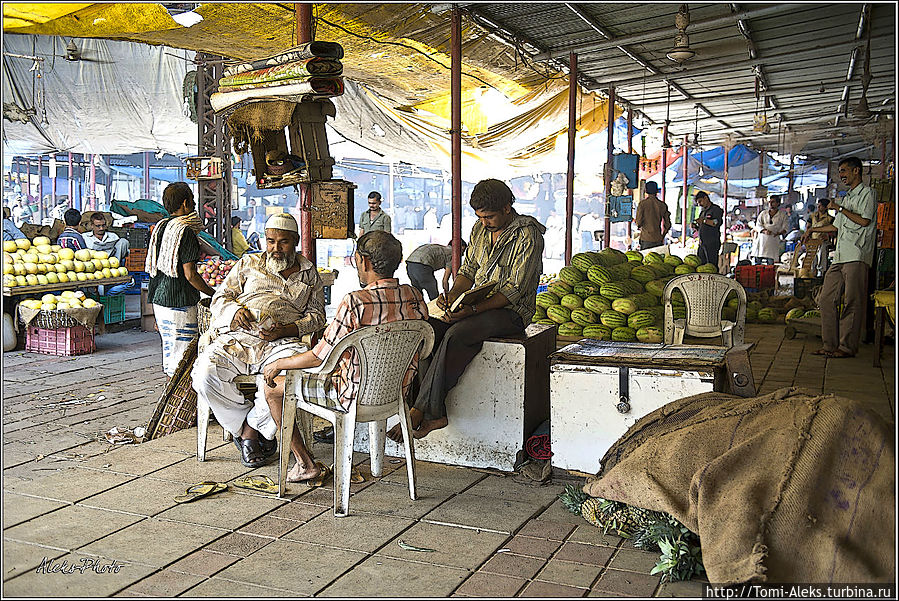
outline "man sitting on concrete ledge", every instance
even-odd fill
[[[474,304],[464,304],[454,312],[445,314],[442,319],[429,318],[435,334],[436,351],[425,375],[417,398],[409,413],[415,438],[422,438],[432,431],[448,426],[445,398],[488,338],[522,334],[535,312],[537,288],[542,270],[543,236],[546,228],[531,216],[519,215],[512,207],[514,196],[507,184],[495,179],[487,179],[477,183],[471,193],[470,204],[479,220],[473,227],[462,265],[452,288],[446,296],[440,294],[437,303],[447,309],[463,292],[492,281],[497,282],[494,291],[486,299]],[[387,434],[395,442],[402,443],[402,429],[397,424]]]
[[[248,405],[233,380],[240,375],[260,375],[267,365],[280,358],[294,355],[308,349],[299,339],[305,334],[317,332],[325,325],[324,292],[322,282],[315,266],[296,251],[299,238],[297,222],[291,214],[273,214],[265,224],[266,252],[246,255],[236,263],[212,299],[211,306],[210,342],[197,359],[192,373],[193,385],[200,402],[206,402],[222,427],[231,434],[241,453],[241,461],[248,468],[260,467],[278,451],[275,439],[276,427],[264,398],[261,376],[258,380],[255,403]]]
[[[361,327],[403,320],[427,318],[427,307],[419,291],[406,284],[400,285],[394,274],[402,259],[402,245],[391,233],[373,229],[359,238],[354,256],[354,262],[363,289],[347,294],[340,303],[333,320],[316,346],[307,352],[271,362],[264,370],[266,400],[280,430],[282,410],[284,377],[278,375],[282,370],[318,367],[341,339]],[[336,407],[338,403],[346,409],[355,398],[361,379],[361,367],[355,351],[342,356],[337,372],[327,379],[309,378],[304,380],[303,394],[306,401]],[[287,475],[287,482],[298,482],[317,478],[320,472],[295,426],[289,444],[297,462]],[[415,358],[403,382],[404,394],[408,392],[417,369]]]

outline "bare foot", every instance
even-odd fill
[[[403,436],[401,424],[397,424],[387,432],[387,437],[391,440],[398,444],[403,444]],[[423,413],[419,410],[411,407],[410,412],[410,421],[412,430],[417,430],[423,421]]]
[[[415,439],[419,439],[423,438],[432,431],[444,428],[448,425],[448,421],[447,416],[436,420],[426,420],[422,421],[419,427],[413,431],[413,436]]]
[[[316,478],[320,475],[321,471],[320,468],[313,462],[309,467],[297,461],[288,473],[287,478],[287,482],[296,483]]]

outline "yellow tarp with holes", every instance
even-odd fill
[[[400,4],[381,3],[375,4],[313,4],[314,39],[337,41],[344,47],[344,75],[376,93],[380,107],[398,122],[423,137],[438,155],[449,155],[450,94],[449,17],[440,5],[420,3]],[[499,160],[518,170],[535,166],[536,158],[559,163],[556,168],[563,171],[568,121],[568,77],[522,59],[514,49],[463,17],[463,115],[463,146],[466,162],[474,161],[487,169]],[[179,25],[160,3],[65,4],[3,4],[4,32],[131,41],[204,52],[240,60],[258,59],[296,45],[296,23],[293,3],[205,3],[194,10],[203,20],[189,28]],[[583,138],[605,131],[608,111],[605,98],[595,93],[578,93],[578,137]]]

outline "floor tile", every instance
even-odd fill
[[[545,563],[544,559],[535,558],[517,555],[510,553],[496,554],[481,567],[479,571],[528,579],[533,578]]]
[[[510,500],[535,504],[541,508],[553,502],[564,489],[562,485],[554,484],[539,486],[519,483],[510,476],[503,476],[489,475],[465,491],[465,495],[476,495],[501,500]]]
[[[481,572],[476,572],[469,577],[456,591],[454,595],[461,595],[474,597],[493,598],[513,597],[528,581],[526,579]]]
[[[545,559],[551,556],[561,545],[561,541],[517,535],[510,541],[504,544],[504,548],[515,554]]]
[[[112,452],[89,459],[80,465],[83,467],[136,475],[145,475],[178,463],[185,460],[185,454],[139,445],[127,445]]]
[[[703,595],[703,583],[696,581],[681,581],[679,582],[668,582],[661,584],[657,591],[655,596],[660,597],[675,597],[686,598],[684,597],[701,598]]]
[[[67,554],[66,552],[30,544],[4,540],[2,544],[2,559],[3,572],[2,577],[4,581],[28,571],[32,571],[45,560],[52,560]]]
[[[349,513],[375,513],[383,515],[416,519],[426,514],[445,501],[452,493],[428,488],[421,486],[417,486],[417,497],[414,501],[410,499],[408,488],[402,485],[379,482],[350,497]],[[306,494],[301,499],[305,499]]]
[[[127,590],[148,595],[159,597],[173,597],[178,595],[197,585],[205,579],[205,577],[197,575],[167,570],[163,570],[153,574],[142,580],[130,586]]]
[[[583,525],[577,526],[573,533],[568,537],[567,541],[612,547],[617,547],[625,539],[611,534],[604,534],[602,529],[595,526],[584,521]]]
[[[602,569],[600,566],[580,564],[556,559],[551,559],[535,577],[535,580],[538,580],[583,588],[590,588]]]
[[[606,569],[593,589],[613,594],[623,594],[638,597],[650,597],[659,586],[660,576],[652,576],[647,573],[637,573],[612,569]]]
[[[203,463],[189,457],[180,462],[152,473],[152,478],[174,481],[189,484],[205,481],[227,482],[251,471],[240,463],[237,449],[232,445],[206,452],[206,459]]]
[[[613,548],[585,544],[579,543],[565,542],[554,558],[563,560],[598,566],[604,566],[615,551]]]
[[[4,583],[3,588],[3,596],[36,598],[47,597],[99,597],[108,596],[122,589],[154,572],[155,568],[138,564],[99,558],[80,554],[68,554],[45,565],[41,572],[31,570]],[[60,566],[60,571],[54,571],[56,565]]]
[[[126,514],[75,506],[67,506],[4,531],[4,536],[12,539],[51,546],[75,549],[137,522],[143,518]]]
[[[203,576],[211,576],[238,561],[240,558],[230,555],[214,552],[204,549],[200,549],[169,566],[167,569],[192,574]]]
[[[233,598],[260,599],[298,596],[296,592],[279,590],[240,582],[234,582],[214,577],[200,583],[195,587],[182,594],[181,597]]]
[[[540,581],[533,581],[527,585],[523,591],[517,596],[524,597],[541,597],[545,598],[552,597],[582,597],[587,593],[587,589],[583,589],[564,585]]]
[[[273,542],[255,553],[219,573],[219,577],[257,585],[287,590],[303,595],[311,595],[325,587],[365,557],[364,553],[330,548],[283,540]],[[286,559],[292,562],[293,567],[289,568],[285,563]],[[375,591],[370,591],[369,595],[375,595]]]
[[[304,523],[329,510],[328,508],[322,506],[309,504],[296,500],[279,507],[267,515],[272,517]]]
[[[79,505],[98,508],[118,510],[148,516],[153,516],[177,505],[173,498],[185,492],[185,485],[181,483],[151,480],[140,478],[79,501]]]
[[[626,570],[645,574],[649,574],[659,560],[659,553],[630,548],[620,548],[610,562],[609,567],[620,570]]]
[[[193,502],[178,504],[156,516],[160,519],[168,519],[195,524],[234,530],[271,511],[284,504],[284,500],[255,497],[249,499],[245,496],[236,494],[230,489]]]
[[[69,467],[42,478],[30,481],[10,482],[4,482],[4,488],[13,492],[63,501],[75,502],[132,480],[134,476],[88,470],[83,470],[76,467]]]
[[[456,466],[450,466],[430,462],[416,461],[416,485],[458,493],[461,492],[485,477],[482,473]],[[408,483],[405,464],[404,462],[398,469],[383,477],[383,481],[404,485]]]
[[[278,538],[285,535],[298,527],[298,522],[276,518],[269,514],[261,517],[254,521],[239,528],[238,532],[246,533],[269,537]]]
[[[529,520],[518,532],[519,535],[562,541],[576,528],[574,524],[543,519]]]
[[[189,554],[222,535],[224,531],[197,525],[163,521],[151,517],[79,549],[84,552],[125,561],[135,561],[159,567],[167,565]]]
[[[372,556],[334,582],[317,596],[328,597],[446,597],[465,580],[470,572],[456,568],[403,561],[381,556]]]
[[[288,533],[282,538],[289,540],[319,544],[337,548],[371,553],[415,523],[412,519],[369,514],[351,514],[345,517],[337,517],[328,511]]]
[[[65,502],[18,495],[4,491],[3,496],[3,507],[2,518],[3,528],[6,529],[26,521],[35,517],[56,510],[69,504]]]
[[[539,509],[532,504],[508,500],[499,500],[489,503],[485,502],[484,497],[463,493],[448,500],[426,515],[424,519],[428,521],[459,525],[502,532],[509,534],[515,531],[535,514]]]
[[[425,523],[417,523],[377,552],[376,554],[411,561],[424,561],[428,563],[468,569],[473,570],[485,562],[507,539],[508,535],[469,529]],[[402,549],[399,545],[399,541],[421,548],[432,548],[434,552],[419,552]]]
[[[212,551],[238,557],[246,557],[273,542],[270,538],[235,532],[228,534],[205,547],[206,550]]]

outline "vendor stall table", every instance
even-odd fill
[[[732,348],[706,345],[671,345],[604,341],[585,339],[560,349],[550,357],[551,446],[553,467],[593,474],[600,469],[600,460],[606,452],[638,419],[672,401],[685,397],[711,391],[729,392],[738,388],[754,390],[748,362],[748,344]],[[731,362],[730,352],[740,361]]]
[[[101,285],[107,286],[126,283],[132,280],[130,275],[98,280],[92,280],[50,284],[31,286],[16,286],[11,288],[3,287],[3,296],[9,296],[9,297],[30,295],[35,294],[41,295],[50,292],[65,290],[73,290],[85,288],[95,288]]]

